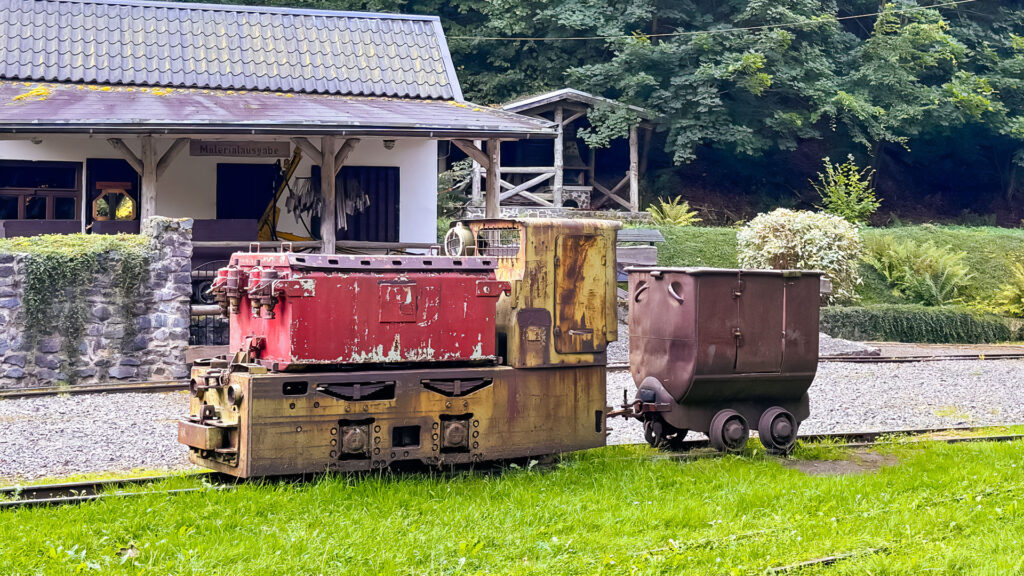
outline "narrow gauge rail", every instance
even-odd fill
[[[162,494],[169,495],[203,491],[209,489],[204,487],[184,488],[159,491],[106,491],[112,488],[139,486],[181,476],[162,475],[135,478],[88,481],[41,485],[0,487],[0,510],[25,507],[55,506],[75,504],[113,497],[129,497],[150,494]],[[879,438],[898,435],[917,436],[940,433],[965,433],[997,427],[1010,427],[1019,425],[1000,426],[955,427],[935,428],[801,435],[798,439],[805,442],[819,442],[825,440],[837,440],[841,442],[832,446],[836,448],[864,448],[879,444]],[[953,436],[941,438],[923,438],[914,441],[934,441],[952,444],[966,442],[1004,442],[1024,439],[1024,434],[999,434],[982,436]],[[709,440],[692,440],[682,443],[682,451],[710,447]],[[189,477],[193,478],[220,478],[215,472],[200,472]],[[232,488],[237,484],[219,484],[214,488],[220,490]],[[685,452],[665,454],[670,458],[674,455],[682,459],[686,457]]]
[[[144,485],[176,477],[171,475],[161,475],[133,478],[124,478],[24,486],[10,486],[0,488],[0,510],[11,508],[73,504],[96,500],[107,497],[128,497],[154,493],[163,494],[171,494],[201,491],[206,488],[185,488],[154,492],[150,491],[127,491],[123,490],[107,492],[108,489]],[[192,476],[197,478],[208,477],[212,474],[204,472]]]

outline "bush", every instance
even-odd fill
[[[690,226],[701,221],[697,212],[691,209],[688,202],[682,200],[681,195],[671,199],[667,202],[663,199],[659,199],[659,206],[651,206],[646,209],[656,224],[661,225]]]
[[[898,240],[889,235],[868,240],[865,261],[880,273],[897,294],[912,302],[932,306],[938,306],[961,302],[973,276],[966,262],[967,253],[954,251],[949,247],[940,247],[931,242],[919,243],[912,240]]]
[[[861,241],[856,227],[841,217],[822,213],[777,209],[767,214],[760,214],[737,233],[739,265],[744,268],[822,270],[832,282],[833,291],[829,298],[829,303],[853,302],[857,299],[855,288],[860,283],[859,262],[861,251]]]
[[[822,208],[825,212],[839,216],[854,224],[865,223],[877,211],[881,203],[870,184],[873,172],[868,169],[860,169],[856,164],[851,154],[847,162],[833,165],[828,157],[824,158],[824,173],[818,173],[819,183],[812,183],[822,199],[823,204]]]
[[[992,311],[1009,316],[1019,318],[1024,316],[1024,265],[1017,263],[1012,263],[1012,275],[1009,282],[1003,285],[999,292],[995,297],[991,307]]]
[[[867,340],[924,343],[987,343],[1013,340],[1017,335],[1006,320],[998,316],[955,307],[929,307],[918,305],[882,305],[870,307],[828,307],[821,310],[821,330],[830,336],[860,341]]]

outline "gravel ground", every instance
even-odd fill
[[[887,364],[821,363],[810,391],[811,415],[801,426],[801,433],[846,432],[968,425],[1024,424],[1024,389],[1020,385],[1024,364],[1021,360],[960,361]],[[643,442],[642,430],[638,422],[615,419],[610,422],[609,444]],[[608,378],[608,403],[619,406],[624,388],[631,400],[636,389],[628,372],[611,372]]]
[[[187,411],[189,395],[185,392],[154,393],[86,394],[82,395],[0,400],[0,479],[11,480],[66,476],[74,473],[142,469],[186,468],[191,466],[187,459],[187,449],[177,442],[176,419]]]
[[[0,480],[10,481],[63,476],[84,472],[127,471],[134,469],[181,469],[190,467],[184,447],[177,443],[175,420],[185,412],[188,400],[185,392],[166,393],[132,393],[0,400]],[[1019,384],[1024,371],[1023,360],[962,361],[886,364],[822,363],[811,389],[811,415],[800,428],[805,433],[841,432],[943,426],[1024,423],[1024,391]],[[609,444],[644,442],[639,422],[620,418],[610,421]],[[618,406],[622,401],[624,389],[630,401],[636,391],[628,372],[616,371],[608,375],[608,404]]]

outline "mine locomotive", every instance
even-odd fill
[[[198,361],[192,367],[190,414],[179,422],[179,440],[188,446],[193,463],[239,477],[382,469],[402,460],[442,466],[535,456],[604,446],[606,437],[606,346],[617,338],[616,223],[602,220],[486,219],[455,224],[445,236],[445,255],[325,255],[253,251],[235,254],[213,283],[212,294],[230,320],[231,357]],[[647,441],[657,447],[680,448],[689,429],[706,433],[718,450],[739,451],[754,428],[769,451],[786,452],[793,447],[800,422],[808,415],[808,390],[817,368],[819,272],[753,271],[682,268],[631,268],[629,272],[630,364],[638,395],[614,414],[641,419]]]
[[[493,219],[456,224],[446,236],[446,255],[326,255],[252,251],[233,255],[229,266],[219,270],[211,291],[230,321],[231,358],[198,361],[192,367],[190,415],[179,422],[179,440],[188,446],[193,463],[238,477],[381,469],[404,460],[439,465],[536,456],[605,445],[606,381],[606,345],[617,338],[615,247],[617,223],[597,220]]]

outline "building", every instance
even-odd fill
[[[435,239],[438,140],[449,140],[487,164],[502,140],[556,137],[552,122],[465,103],[439,20],[435,17],[124,0],[0,0],[0,197],[0,226],[7,235],[88,231],[96,233],[138,230],[139,219],[152,215],[195,218],[195,240],[318,239],[324,251],[334,252],[337,240],[432,243]],[[497,213],[497,191],[488,194],[489,213]]]

